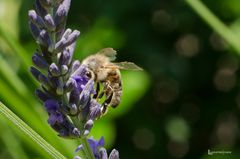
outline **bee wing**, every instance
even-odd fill
[[[105,48],[101,50],[97,53],[103,55],[109,58],[110,61],[114,61],[116,58],[117,52],[112,48]]]
[[[127,62],[122,62],[114,63],[112,63],[120,69],[127,70],[132,70],[139,71],[143,70],[143,69],[132,62],[129,62],[125,61]]]

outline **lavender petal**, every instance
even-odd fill
[[[109,156],[109,159],[119,159],[119,152],[115,149],[113,149]]]

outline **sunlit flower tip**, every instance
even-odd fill
[[[87,136],[91,133],[90,132],[89,130],[84,130],[83,136]]]
[[[40,31],[40,33],[38,38],[38,42],[41,43],[39,44],[44,46],[47,47],[51,46],[52,42],[47,31],[43,29]]]
[[[61,40],[56,43],[55,48],[56,52],[59,52],[64,50],[64,48],[65,48],[72,44],[76,41],[80,34],[80,32],[76,30],[74,30],[66,39],[64,36]]]
[[[47,14],[44,18],[46,27],[51,31],[54,31],[56,28],[54,21],[51,15],[49,14]]]
[[[73,128],[72,132],[73,132],[74,135],[79,137],[81,135],[79,129],[77,128]]]
[[[35,10],[29,10],[28,14],[29,18],[32,22],[35,22],[37,18],[37,14]]]
[[[115,149],[113,149],[109,156],[109,159],[119,159],[119,152]]]
[[[32,56],[32,60],[35,65],[39,68],[44,69],[46,70],[49,66],[47,62],[45,60],[40,54],[36,53]]]
[[[77,104],[69,104],[69,108],[70,110],[69,111],[70,115],[77,115],[78,111],[78,109],[76,105]]]
[[[81,159],[81,157],[77,156],[76,156],[72,159]]]
[[[66,43],[67,46],[70,45],[77,40],[77,39],[80,35],[80,31],[76,30],[74,30],[67,38],[67,45]]]
[[[61,4],[59,4],[59,6],[56,12],[56,21],[62,22],[61,21],[61,20],[66,18],[70,7],[71,1],[72,0],[63,0]]]
[[[50,96],[45,93],[42,91],[38,89],[35,91],[36,96],[43,102],[48,101],[46,100],[50,99]]]
[[[61,74],[64,75],[68,72],[68,66],[66,65],[61,65]]]
[[[73,31],[69,28],[67,28],[62,36],[62,38],[63,38],[67,39],[68,37],[72,32]]]
[[[100,159],[108,159],[108,155],[106,149],[103,147],[102,147],[99,149]]]
[[[83,147],[82,143],[81,145],[78,146],[75,151],[76,152],[80,151]]]
[[[46,27],[45,26],[45,24],[42,18],[36,14],[38,13],[35,12],[35,10],[30,10],[28,14],[29,18],[30,18],[31,22],[38,26],[40,28]]]
[[[91,120],[89,120],[85,123],[84,128],[85,130],[89,130],[90,131],[93,126],[94,123],[93,120],[89,119]]]
[[[62,39],[56,43],[55,48],[55,52],[59,52],[63,51],[63,49],[67,46],[65,45],[67,40],[65,38],[63,39]]]
[[[61,75],[61,73],[58,67],[55,63],[52,63],[49,67],[49,71],[53,77],[57,77]]]

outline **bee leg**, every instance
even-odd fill
[[[106,99],[103,103],[102,106],[102,114],[104,114],[106,112],[107,108],[107,107],[110,103],[112,99],[113,95],[113,92],[111,92],[111,93]]]
[[[107,91],[106,91],[109,86],[109,84],[104,84],[104,88],[103,89],[98,96],[98,99],[101,99],[104,95],[104,93],[105,95]]]
[[[99,95],[98,98],[99,99],[101,99],[105,93],[103,90]]]
[[[97,82],[96,89],[96,95],[95,93],[93,97],[95,100],[98,96],[100,89],[100,84],[101,83]]]

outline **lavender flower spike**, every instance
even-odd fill
[[[98,142],[98,140],[94,140],[92,136],[91,138],[88,139],[88,142],[92,151],[94,155],[95,159],[119,159],[119,154],[117,150],[115,149],[113,149],[109,156],[110,157],[108,157],[106,149],[102,146],[104,146],[104,139],[102,136]],[[79,145],[77,149],[76,148],[75,152],[82,150],[84,147],[83,145]]]
[[[76,43],[76,41],[80,34],[79,30],[65,29],[67,17],[69,11],[71,0],[35,0],[35,10],[30,10],[28,14],[29,18],[29,26],[33,36],[39,46],[32,57],[32,61],[36,67],[31,67],[30,71],[35,78],[40,83],[40,88],[35,91],[36,95],[43,104],[48,116],[48,123],[58,134],[58,136],[65,138],[79,138],[83,141],[81,146],[79,146],[78,150],[83,150],[86,156],[83,158],[96,159],[107,159],[107,154],[104,148],[104,140],[102,137],[98,142],[92,138],[86,139],[94,125],[94,121],[102,116],[101,105],[98,100],[93,98],[93,97],[96,92],[94,88],[94,80],[88,76],[88,69],[77,60],[72,59]],[[111,159],[118,159],[118,152],[114,150],[109,157]],[[92,152],[87,150],[87,146],[91,148]],[[75,159],[79,159],[81,157],[76,156]]]

